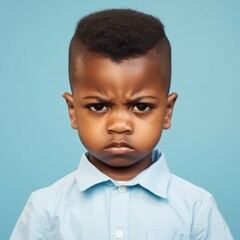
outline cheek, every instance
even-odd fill
[[[136,128],[135,128],[136,140],[142,148],[150,148],[155,146],[158,142],[160,138],[162,133],[162,129],[163,121],[162,122],[159,118],[157,122],[157,120],[145,122],[146,121],[139,122]]]
[[[148,132],[145,132],[144,137],[146,140],[146,142],[153,142],[158,141],[161,136],[162,132],[162,128],[158,126],[151,126],[151,129],[150,127]]]
[[[82,118],[77,121],[77,128],[80,139],[84,146],[88,148],[92,146],[96,146],[103,141],[105,129],[105,124],[100,121],[94,120],[96,121],[91,121],[91,119],[84,117],[86,118]]]

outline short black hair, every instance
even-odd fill
[[[145,54],[152,49],[156,49],[166,66],[165,69],[170,87],[171,71],[171,47],[164,30],[164,26],[159,19],[153,16],[130,9],[108,9],[101,11],[92,13],[86,16],[79,21],[75,32],[70,43],[69,52],[69,65],[70,85],[71,83],[71,70],[76,60],[81,54],[92,53],[105,57],[117,62],[128,59],[138,57]]]

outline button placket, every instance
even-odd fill
[[[113,189],[111,195],[111,205],[110,214],[111,212],[110,221],[111,231],[110,235],[112,240],[129,240],[128,234],[129,224],[129,198],[130,194],[126,185],[119,185]]]

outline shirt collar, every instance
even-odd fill
[[[89,161],[87,157],[88,153],[86,151],[82,156],[82,157],[80,161],[79,166],[77,170],[77,181],[80,191],[84,191],[91,187],[100,183],[105,182],[110,180],[110,177],[106,175],[99,170]]]
[[[166,198],[167,198],[168,194],[168,186],[170,181],[171,175],[171,174],[168,168],[164,155],[160,152],[156,150],[154,150],[152,154],[153,163],[150,167],[146,169],[134,178],[133,180],[144,188],[148,190],[159,197]]]
[[[171,175],[164,157],[163,153],[154,150],[152,154],[153,164],[148,168],[143,171],[131,180],[124,183],[124,185],[129,186],[139,185],[156,195],[163,198],[167,198],[167,194],[168,186],[170,179]],[[100,171],[89,161],[87,157],[87,153],[82,155],[79,166],[77,170],[77,174],[76,178],[80,191],[84,191],[90,188],[95,185],[105,182],[111,181],[115,185],[120,185],[115,181],[111,179],[111,178]]]

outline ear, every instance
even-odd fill
[[[74,106],[73,101],[73,96],[70,94],[66,92],[63,95],[64,99],[65,98],[67,105],[70,118],[71,123],[71,127],[74,129],[78,128],[77,127],[77,124],[76,119]]]
[[[177,93],[173,93],[169,95],[167,101],[167,106],[166,113],[163,126],[164,129],[169,129],[171,126],[171,122],[174,106],[178,96]]]

